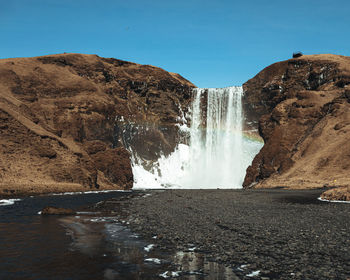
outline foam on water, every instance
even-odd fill
[[[189,145],[179,143],[174,152],[167,157],[161,156],[151,169],[146,170],[142,164],[142,159],[133,157],[134,189],[165,188],[184,188],[188,189],[203,188],[241,188],[244,178],[246,169],[263,144],[245,137],[243,133],[243,116],[241,99],[243,92],[242,87],[229,87],[220,89],[213,88],[205,89],[195,89],[193,102],[191,110],[191,122],[190,126],[183,125],[179,128],[185,133],[189,133]]]

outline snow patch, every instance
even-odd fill
[[[12,205],[17,201],[21,201],[21,199],[1,199],[0,202],[0,206],[7,206]]]
[[[144,248],[145,251],[148,252],[154,248],[155,244],[150,244],[145,247]]]
[[[168,278],[172,277],[173,278],[178,277],[180,276],[180,272],[182,271],[178,271],[172,272],[167,271],[161,274],[159,274],[159,276],[164,278]]]
[[[260,274],[260,270],[256,270],[258,271],[253,271],[252,273],[245,275],[248,277],[254,277],[259,275]]]
[[[350,203],[350,201],[346,201],[334,200],[329,200],[323,199],[320,197],[317,199],[324,202],[328,202],[341,203]]]
[[[157,264],[161,264],[161,260],[157,258],[148,258],[144,260],[146,261],[144,262],[152,262]]]
[[[94,194],[101,193],[118,192],[132,192],[129,190],[102,190],[98,191],[84,191],[72,192],[56,193],[49,194],[52,195],[56,196],[59,195],[70,195],[87,194]]]

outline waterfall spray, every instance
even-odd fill
[[[191,112],[191,124],[187,130],[189,134],[189,145],[179,144],[174,152],[167,157],[161,156],[151,171],[147,171],[139,164],[133,164],[133,170],[135,179],[134,188],[241,188],[246,170],[255,155],[261,149],[261,143],[244,138],[242,129],[243,117],[241,100],[243,92],[242,87],[228,87],[220,89],[195,89]]]

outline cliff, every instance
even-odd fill
[[[350,56],[326,55],[308,55],[276,63],[264,69],[253,78],[243,85],[245,94],[243,102],[248,122],[252,127],[258,128],[265,144],[248,169],[243,186],[247,188],[251,187],[260,188],[265,187],[312,188],[338,186],[349,187],[350,179],[350,103]]]
[[[179,75],[148,65],[142,65],[110,58],[103,58],[96,55],[68,54],[60,54],[40,57],[7,59],[0,60],[0,194],[5,195],[105,189],[131,189],[133,181],[129,154],[123,146],[128,145],[135,150],[140,149],[140,154],[147,159],[155,158],[161,149],[171,152],[175,145],[178,117],[182,115],[181,107],[186,107],[190,100],[190,91],[195,86]],[[141,126],[143,133],[139,138],[131,136],[136,126]]]

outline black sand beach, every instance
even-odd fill
[[[321,202],[317,200],[323,190],[287,190],[275,189],[273,190],[182,190],[150,191],[138,193],[122,200],[110,200],[95,206],[100,209],[117,211],[120,217],[130,223],[129,227],[144,238],[157,245],[158,249],[175,252],[191,249],[203,255],[208,259],[228,266],[239,279],[350,279],[350,204]]]

